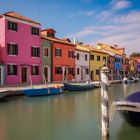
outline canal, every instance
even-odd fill
[[[64,94],[56,96],[32,97],[26,97],[24,96],[8,98],[5,102],[0,102],[0,140],[102,140],[101,136],[100,109],[100,89],[89,90],[91,91],[77,92],[65,92]],[[129,126],[118,112],[114,112],[112,116],[112,120],[110,124],[110,140],[139,140],[140,136],[140,128],[136,128]],[[140,90],[140,82],[135,84],[125,85],[120,84],[112,85],[109,89],[110,105],[112,101],[121,99],[125,97],[129,94],[137,90]]]

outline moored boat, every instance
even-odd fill
[[[125,77],[124,76],[123,82],[124,84],[128,84],[135,83],[139,81],[137,78],[133,78],[129,79]]]
[[[120,112],[124,117],[129,124],[136,127],[140,127],[140,91],[136,91],[138,92],[133,93],[127,97],[127,98],[122,101],[119,101],[115,102],[116,108],[116,110]]]
[[[89,90],[94,88],[94,84],[90,83],[64,83],[64,88],[65,90],[74,91],[78,91]]]
[[[63,93],[63,89],[60,87],[51,87],[47,88],[34,88],[26,89],[22,90],[23,94],[27,96],[44,96],[49,95],[47,96],[52,95],[54,95]]]

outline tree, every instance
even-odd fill
[[[138,52],[134,52],[129,56],[132,57],[140,57],[140,53]]]

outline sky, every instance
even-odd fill
[[[42,29],[53,28],[56,32],[56,36],[60,38],[68,37],[73,40],[74,36],[77,41],[87,44],[97,45],[98,42],[107,44],[112,45],[117,45],[120,47],[124,47],[126,52],[128,55],[135,51],[136,52],[140,52],[140,0],[0,0],[0,14],[10,11],[14,11],[19,13],[32,19],[40,22],[42,26]]]

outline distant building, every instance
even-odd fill
[[[42,35],[41,40],[42,54],[42,73],[43,81],[46,82],[51,82],[52,80],[51,78],[52,74],[51,76],[52,72],[51,74],[52,66],[52,44],[51,40],[50,40],[46,37]]]
[[[53,82],[62,82],[71,81],[75,81],[75,46],[70,40],[66,38],[64,39],[60,39],[55,37],[55,30],[51,29],[47,29],[42,31],[42,35],[48,40],[51,41],[52,46],[51,52],[52,50],[52,59],[51,66],[52,64],[51,71],[52,73],[51,78]]]
[[[40,34],[41,24],[28,18],[21,15],[15,12],[10,12],[0,15],[0,49],[1,53],[0,58],[4,65],[4,66],[0,67],[1,71],[1,78],[3,74],[5,77],[3,82],[6,84],[15,84],[28,83],[31,81],[34,83],[39,83],[42,81],[41,70],[41,52],[40,48],[41,44],[41,38]],[[4,71],[5,71],[5,75],[4,75]]]
[[[114,79],[122,79],[122,77],[126,74],[124,73],[128,73],[127,72],[126,66],[127,68],[125,61],[126,57],[125,53],[125,49],[123,48],[118,48],[118,47],[117,45],[111,46],[106,44],[100,43],[98,43],[97,48],[100,49],[105,52],[109,53],[110,55],[113,54],[114,60],[114,64],[113,62],[114,66],[113,75]],[[112,72],[111,73],[112,75]]]
[[[88,48],[90,51],[90,80],[92,81],[96,81],[100,80],[100,70],[105,64],[107,67],[108,63],[108,60],[109,54],[105,52],[104,52],[101,50],[95,48],[95,47],[89,45],[85,47]]]
[[[76,47],[75,56],[76,56],[75,60],[76,66],[76,81],[82,82],[83,81],[89,81],[90,79],[90,73],[89,69],[90,63],[89,64],[90,60],[90,50],[86,48],[86,46],[82,44],[77,44]]]

